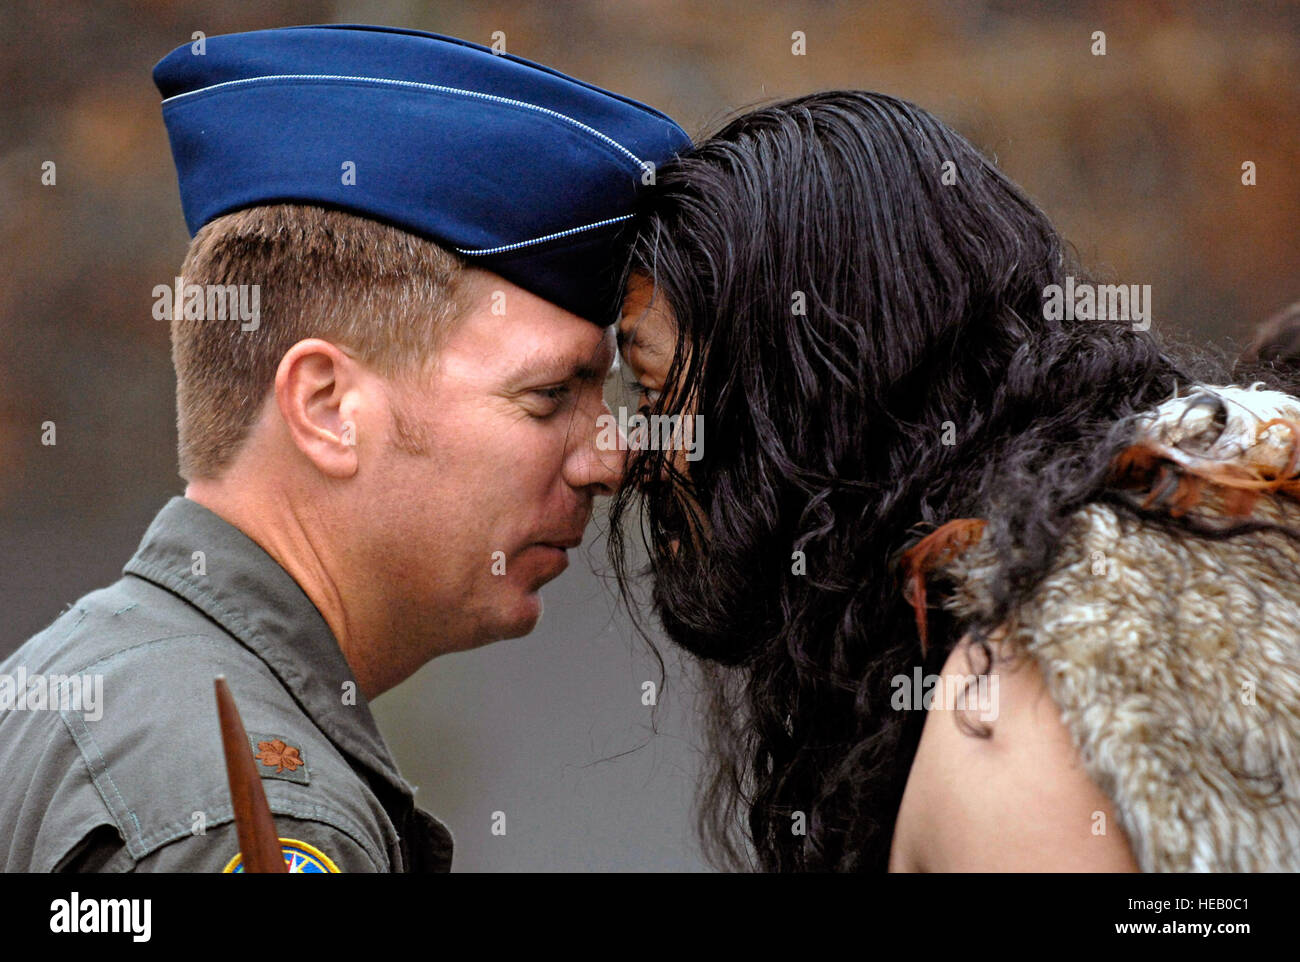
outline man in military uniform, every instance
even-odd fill
[[[596,446],[621,255],[619,231],[655,167],[689,144],[679,127],[655,111],[531,63],[452,39],[379,27],[290,28],[213,38],[175,51],[155,67],[192,242],[168,308],[176,369],[181,472],[188,486],[158,514],[116,585],[88,594],[0,666],[0,863],[6,871],[241,871],[212,683],[224,674],[238,705],[291,871],[446,871],[453,843],[445,827],[415,805],[367,706],[434,656],[528,633],[542,613],[538,589],[563,570],[599,496],[618,484],[621,462]]]

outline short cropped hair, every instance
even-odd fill
[[[216,218],[193,237],[181,270],[185,286],[259,286],[257,324],[241,324],[240,319],[185,319],[180,304],[173,305],[172,352],[177,379],[179,474],[188,481],[218,477],[235,457],[273,387],[276,370],[285,353],[303,338],[321,338],[349,350],[388,378],[409,373],[428,361],[462,312],[464,261],[438,244],[374,220],[315,206],[283,204],[252,207]]]

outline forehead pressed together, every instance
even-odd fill
[[[620,317],[616,326],[616,341],[620,355],[626,359],[634,377],[639,383],[657,390],[662,388],[675,353],[677,332],[672,312],[664,297],[645,274],[634,272],[629,279]]]

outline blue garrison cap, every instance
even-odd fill
[[[206,38],[201,55],[189,44],[172,51],[153,69],[177,170],[184,213],[191,235],[219,215],[254,205],[291,202],[333,207],[385,222],[428,238],[574,314],[605,325],[614,319],[623,238],[649,163],[657,167],[691,144],[683,130],[663,113],[545,67],[457,39],[410,30],[356,25],[329,25],[274,29]]]

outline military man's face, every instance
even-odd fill
[[[601,391],[615,352],[612,334],[488,272],[471,271],[467,280],[471,306],[436,353],[432,378],[421,384],[394,385],[392,438],[367,485],[381,504],[389,547],[377,546],[375,563],[394,584],[393,603],[412,607],[398,621],[414,625],[444,650],[460,649],[531,632],[543,611],[538,589],[564,571],[590,517],[595,495],[609,495],[621,480],[622,453],[597,450],[598,417],[608,413]]]

